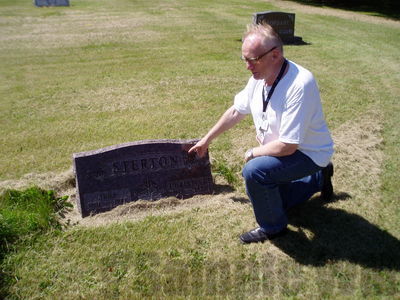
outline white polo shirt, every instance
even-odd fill
[[[291,61],[288,61],[288,72],[285,74],[276,87],[266,109],[266,120],[263,124],[263,92],[264,80],[257,80],[252,77],[249,80],[245,88],[234,97],[234,107],[240,114],[252,114],[258,137],[262,136],[261,140],[257,139],[263,144],[276,140],[286,143],[294,144],[298,144],[298,149],[309,157],[318,165],[322,167],[326,166],[329,162],[333,154],[333,142],[323,114],[319,91],[317,84],[311,72]],[[259,128],[266,129],[263,131]]]

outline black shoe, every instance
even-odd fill
[[[286,228],[279,232],[274,234],[267,234],[264,230],[259,227],[245,233],[240,236],[240,239],[243,244],[252,243],[264,242],[266,240],[271,240],[279,236],[283,235],[287,232],[287,228]]]
[[[326,167],[322,169],[323,180],[323,184],[321,192],[321,198],[325,200],[325,201],[329,201],[332,200],[333,192],[333,187],[331,179],[334,173],[333,163],[332,165],[331,161]]]

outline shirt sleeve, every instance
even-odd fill
[[[251,95],[253,91],[254,87],[254,83],[252,79],[253,78],[250,78],[245,88],[237,94],[235,95],[234,100],[234,107],[239,113],[244,114],[250,114],[251,112],[250,99],[251,101]]]

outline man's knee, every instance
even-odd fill
[[[246,181],[251,180],[253,177],[254,172],[255,174],[255,168],[254,164],[251,164],[252,160],[248,161],[243,168],[242,173],[242,175],[245,180]]]
[[[260,163],[261,157],[259,157],[251,160],[246,163],[242,171],[242,176],[244,177],[245,181],[249,181],[254,180],[259,181],[257,182],[265,181],[267,176],[268,176],[268,171],[263,169]]]

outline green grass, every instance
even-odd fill
[[[33,186],[23,191],[11,190],[7,190],[4,194],[0,196],[0,207],[2,218],[2,228],[9,228],[11,233],[9,239],[7,236],[3,236],[2,241],[5,240],[12,241],[14,236],[23,236],[30,233],[43,230],[44,231],[52,227],[57,227],[58,223],[52,213],[62,211],[67,198],[63,197],[57,199],[53,191],[45,191]],[[11,232],[15,230],[15,234]]]
[[[60,231],[63,226],[60,221],[60,217],[64,217],[66,212],[73,206],[67,200],[69,196],[57,197],[54,191],[46,191],[37,187],[32,187],[22,191],[12,190],[5,191],[0,197],[0,265],[3,266],[2,263],[8,256],[35,243],[35,239],[42,235],[50,231],[54,234]],[[6,296],[7,292],[6,288],[9,284],[13,277],[9,270],[1,267],[0,272],[1,277],[0,282],[0,298]]]
[[[48,299],[56,297],[75,299],[80,297],[92,299],[159,297],[198,297],[213,296],[241,298],[261,298],[265,296],[285,297],[296,296],[300,298],[317,297],[333,298],[340,296],[363,298],[367,296],[389,296],[398,294],[398,276],[399,242],[361,218],[339,210],[329,211],[321,207],[316,198],[300,215],[293,217],[298,223],[310,222],[309,226],[320,226],[323,218],[327,224],[320,231],[321,237],[311,242],[306,239],[303,232],[290,232],[290,239],[278,241],[276,245],[289,255],[294,255],[299,264],[284,255],[276,253],[272,245],[261,245],[241,246],[236,240],[236,233],[243,229],[252,218],[250,211],[242,204],[231,207],[223,213],[214,208],[196,209],[171,216],[148,217],[139,222],[95,228],[70,230],[60,236],[47,237],[21,257],[13,257],[15,261],[20,261],[15,274],[17,281],[11,291],[23,298],[28,297],[33,291],[37,297]],[[320,213],[316,221],[306,217],[310,212],[315,217],[316,208]],[[347,222],[351,229],[344,229],[339,222]],[[356,235],[350,233],[353,229],[362,229]],[[226,230],[220,228],[223,223]],[[206,231],[202,228],[215,229]]]
[[[5,257],[0,268],[12,278],[3,287],[10,299],[81,299],[189,298],[281,298],[300,299],[339,298],[358,299],[395,298],[400,296],[400,272],[399,149],[399,112],[400,79],[398,53],[400,46],[399,25],[377,24],[299,12],[296,16],[296,34],[310,44],[306,46],[289,46],[284,49],[286,56],[311,70],[318,80],[328,125],[337,139],[335,189],[337,202],[326,205],[317,196],[290,217],[289,236],[273,243],[245,246],[238,244],[238,235],[255,225],[251,207],[243,192],[239,173],[244,151],[254,144],[254,134],[250,118],[215,141],[209,150],[214,162],[213,171],[218,179],[223,178],[239,191],[221,188],[218,195],[179,201],[183,210],[162,210],[162,204],[149,211],[153,215],[115,224],[92,227],[74,226],[62,233],[44,233]],[[255,11],[280,10],[263,1],[213,0],[176,1],[92,0],[72,1],[69,8],[35,8],[30,1],[15,0],[0,2],[0,157],[0,179],[2,186],[25,178],[30,173],[62,172],[70,168],[73,153],[136,140],[162,138],[197,138],[204,134],[232,102],[233,95],[242,89],[250,75],[239,59],[241,34]]]

